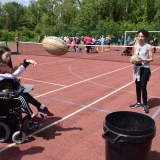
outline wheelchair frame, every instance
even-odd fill
[[[26,135],[23,130],[25,129],[27,130],[31,130],[35,128],[39,128],[39,127],[44,124],[39,124],[32,121],[31,117],[28,112],[25,111],[19,101],[19,100],[15,99],[18,97],[24,92],[29,92],[33,89],[34,85],[28,84],[23,84],[25,85],[21,85],[18,89],[14,90],[1,90],[0,93],[0,102],[1,100],[0,109],[0,143],[5,142],[10,138],[10,137],[12,133],[12,141],[15,143],[19,144],[23,143],[26,139]],[[14,103],[12,102],[16,102],[14,101],[19,102],[19,104]],[[23,118],[22,114],[26,114],[25,115]]]

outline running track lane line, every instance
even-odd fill
[[[70,114],[55,122],[50,124],[51,125],[48,125],[42,128],[41,129],[34,132],[26,137],[27,138],[31,137],[38,133],[51,127],[60,122],[65,120],[66,119],[67,119],[80,112],[86,109],[87,108],[88,108],[98,102],[99,102],[104,99],[119,91],[133,83],[135,82],[133,81],[117,89],[109,94],[108,94],[101,98],[95,101],[80,109]],[[0,153],[10,148],[11,147],[16,145],[16,143],[12,143],[12,144],[5,146],[4,148],[0,149]],[[160,69],[160,67],[158,67],[158,68],[152,71],[153,72],[159,69]],[[160,109],[157,110],[159,111],[156,111],[157,115],[158,114]],[[155,119],[155,114],[154,117]]]
[[[54,83],[46,82],[38,80],[31,79],[27,78],[19,77],[19,78],[32,81],[43,83],[56,85],[61,86],[65,86],[67,85],[63,85]]]
[[[37,66],[46,65],[56,63],[60,63],[61,62],[75,60],[73,59],[69,59],[60,61],[50,62],[37,64]]]
[[[124,67],[113,71],[102,74],[94,77],[83,80],[70,85],[66,86],[63,87],[52,91],[48,92],[45,93],[34,97],[35,98],[41,97],[48,94],[53,93],[60,90],[74,86],[78,84],[79,84],[89,81],[93,79],[98,78],[102,76],[106,75],[119,71],[130,67],[134,65],[130,65],[125,67]]]

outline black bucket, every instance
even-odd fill
[[[111,113],[106,116],[103,128],[105,133],[101,136],[106,140],[105,147],[105,152],[106,160],[148,160],[151,148],[152,143],[152,139],[155,137],[156,131],[155,122],[153,119],[146,115],[134,112],[124,111],[118,111],[120,112],[115,112]]]

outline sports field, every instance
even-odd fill
[[[119,111],[131,111],[145,114],[142,108],[131,109],[129,106],[136,102],[135,83],[132,81],[133,65],[129,62],[130,56],[121,56],[123,48],[119,48],[119,51],[115,51],[116,50],[113,45],[109,51],[102,53],[100,52],[87,54],[84,48],[82,48],[82,52],[69,52],[64,56],[58,57],[52,56],[40,48],[36,47],[29,50],[31,46],[25,47],[19,49],[20,55],[12,55],[13,64],[15,65],[20,63],[25,59],[34,59],[38,64],[36,67],[30,66],[27,69],[20,77],[22,83],[35,85],[34,90],[30,92],[35,98],[47,106],[50,111],[54,113],[54,117],[47,118],[43,126],[37,129],[30,131],[26,131],[27,137],[26,141],[22,144],[18,145],[13,143],[11,139],[5,143],[0,143],[0,160],[72,160],[105,160],[105,141],[102,137],[104,120],[108,113]],[[160,51],[159,48],[155,54],[155,62],[151,63],[151,67],[152,75],[147,87],[148,91],[148,104],[150,108],[150,113],[146,114],[155,120],[157,130],[156,135],[153,139],[149,160],[156,160],[160,159],[160,96],[159,88],[160,66]],[[111,57],[115,52],[117,60],[104,59],[109,53]],[[35,107],[31,106],[34,111],[36,111]],[[14,52],[14,47],[10,46]],[[133,159],[131,150],[131,159]],[[38,54],[33,55],[34,52]],[[97,58],[95,57],[104,57],[102,58]]]

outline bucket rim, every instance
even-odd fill
[[[150,117],[141,113],[130,111],[115,111],[117,112],[113,112],[108,114],[107,115],[105,118],[104,125],[104,129],[105,131],[105,127],[109,128],[109,129],[119,133],[122,134],[137,136],[141,135],[148,134],[154,131],[156,127],[155,126],[155,121]],[[150,120],[151,122],[152,120],[153,125],[154,126],[150,128],[145,130],[139,130],[133,131],[135,130],[129,130],[121,128],[119,128],[109,123],[107,120],[108,117],[113,115],[114,114],[120,114],[118,113],[125,114],[131,114],[138,115],[142,117],[144,117]]]

